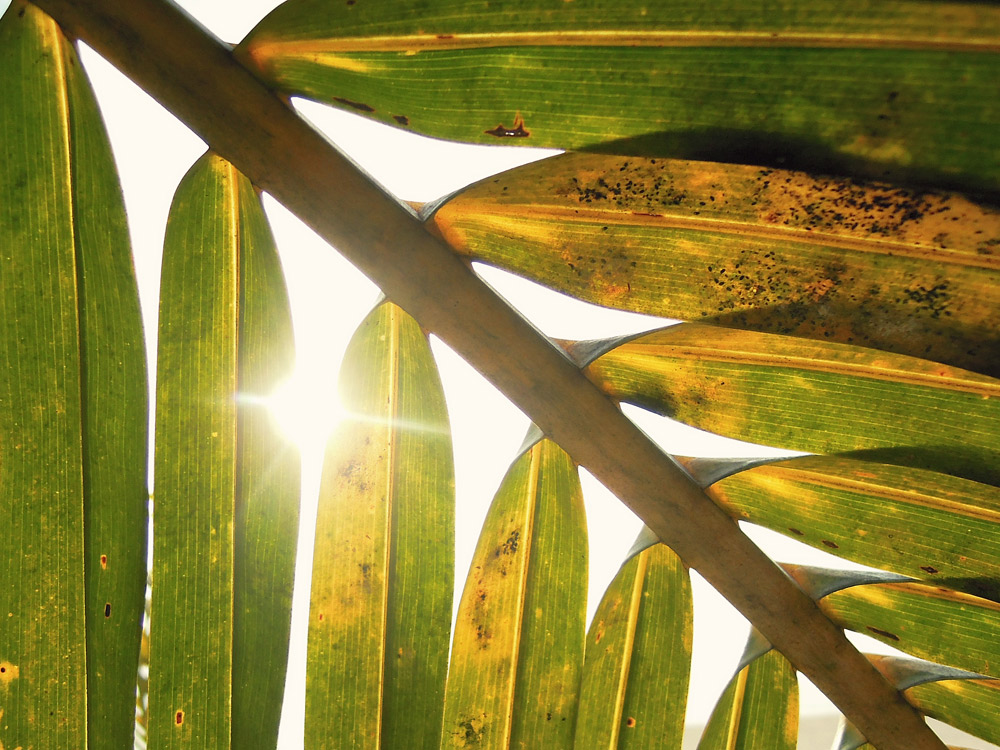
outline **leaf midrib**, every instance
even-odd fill
[[[778,30],[742,31],[654,30],[648,31],[614,29],[604,30],[514,31],[474,33],[399,34],[310,39],[254,39],[246,49],[257,62],[273,59],[306,58],[330,54],[361,52],[414,52],[517,47],[638,47],[671,48],[708,47],[756,48],[889,49],[1000,53],[1000,40],[989,36],[932,36],[920,34],[877,34],[802,32]]]

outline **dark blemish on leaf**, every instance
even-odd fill
[[[478,745],[482,740],[485,713],[481,718],[473,717],[469,717],[457,723],[457,729],[453,734],[461,741],[463,746],[467,746]]]
[[[895,101],[895,100],[898,96],[898,91],[890,91],[887,97],[887,102],[891,103]]]
[[[935,574],[939,572],[937,569],[931,566],[920,566],[920,569],[930,574]]]
[[[358,566],[361,572],[362,577],[366,579],[370,577],[372,565],[368,563],[359,563]]]
[[[403,115],[393,115],[393,119],[399,124],[403,126],[409,126],[409,120],[407,116]]]
[[[787,529],[792,533],[798,536],[804,536],[804,532],[796,528],[790,527]]]
[[[111,604],[106,602],[104,610],[104,614],[105,618],[110,618],[111,614]]]
[[[551,721],[552,717],[552,713],[551,712],[547,712],[546,715],[546,721]]]
[[[636,721],[634,717],[628,716],[625,723],[626,727],[627,727],[631,728],[636,726]]]
[[[455,35],[449,34],[439,34],[435,37],[440,40],[453,39]]]
[[[369,113],[374,113],[376,110],[372,107],[366,104],[352,101],[341,97],[333,97],[333,100],[358,110]]]
[[[347,0],[346,4],[350,7],[351,6],[352,6],[355,4],[356,0]]]
[[[318,615],[318,619],[319,621],[323,621],[324,619],[324,615],[323,613],[319,613]]]
[[[519,545],[519,537],[520,535],[519,530],[515,529],[510,534],[503,544],[502,549],[503,553],[508,555],[516,553]]]
[[[18,18],[23,18],[25,14],[27,8],[23,7],[19,10],[18,14]]]
[[[838,549],[839,545],[832,541],[828,540],[822,540],[822,544],[827,547],[833,549]]]
[[[890,632],[877,628],[870,626],[866,626],[867,629],[873,633],[895,641],[899,641],[900,640],[898,636]]]
[[[100,557],[100,561],[102,569],[106,569],[107,567],[107,555],[102,554]]]
[[[175,715],[175,722],[178,726],[183,724],[184,718],[184,713],[182,710],[178,710]]]
[[[494,129],[483,131],[487,134],[497,137],[509,137],[522,138],[530,136],[530,132],[525,129],[523,120],[519,113],[515,118],[512,128],[506,128],[502,123],[497,125]]]

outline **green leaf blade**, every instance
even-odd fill
[[[333,5],[308,0],[286,4],[267,17],[244,41],[239,54],[272,85],[434,137],[482,143],[604,149],[625,153],[736,161],[750,153],[831,168],[996,189],[1000,174],[990,122],[996,122],[995,53],[1000,21],[994,7],[913,2],[784,5],[764,13],[753,3],[706,4],[650,10],[640,4],[514,2],[487,8],[471,2],[451,3],[418,13],[404,3],[381,4],[377,15],[356,4]]]
[[[1000,212],[956,194],[906,190],[897,186],[740,165],[572,153],[526,165],[468,187],[434,210],[429,226],[462,255],[494,265],[595,304],[660,316],[853,344],[926,358],[989,374],[1000,374],[995,332],[1000,325],[1000,262],[992,248],[1000,242]]]
[[[741,669],[730,682],[713,711],[698,746],[699,750],[748,750],[765,747],[783,750],[794,750],[797,742],[798,722],[798,689],[795,670],[778,652],[771,650]]]
[[[1000,681],[971,679],[967,680],[945,680],[920,684],[905,691],[905,698],[923,713],[994,744],[1000,744],[1000,731],[996,719],[1000,706]]]
[[[569,456],[545,439],[528,449],[511,467],[492,504],[476,550],[459,609],[447,686],[442,747],[527,748],[540,745],[556,748],[572,748],[579,676],[583,653],[586,592],[586,529],[578,477]]]
[[[1000,626],[1000,604],[940,587],[916,583],[900,582],[854,586],[832,593],[819,601],[820,608],[837,624],[878,639],[906,653],[934,662],[994,677],[1000,672],[1000,647],[995,636]]]
[[[588,637],[574,747],[583,748],[664,748],[680,748],[682,744],[693,634],[692,597],[687,569],[671,550],[663,545],[656,545],[641,552],[625,564],[609,587],[596,612]]]
[[[730,515],[771,529],[822,550],[862,564],[906,575],[996,601],[1000,599],[995,572],[1000,564],[1000,543],[996,531],[1000,518],[1000,492],[994,487],[922,469],[885,465],[836,457],[807,456],[751,468],[726,478],[708,488],[709,495]]]
[[[198,745],[226,748],[229,744],[231,723],[234,503],[237,444],[235,395],[237,391],[238,279],[237,187],[234,169],[217,157],[206,155],[189,171],[177,189],[168,222],[162,267],[157,372],[154,526],[150,652],[149,743],[151,750]]]
[[[75,51],[53,21],[31,5],[13,3],[0,22],[4,101],[0,132],[5,147],[0,172],[5,210],[0,210],[0,289],[4,300],[0,336],[6,365],[0,387],[0,444],[6,446],[0,485],[10,535],[0,556],[0,568],[14,572],[0,606],[8,612],[7,627],[16,638],[0,647],[4,718],[0,741],[10,746],[121,747],[131,743],[146,558],[146,379],[141,320],[120,188],[101,117]]]
[[[639,336],[603,355],[585,369],[588,377],[615,399],[626,401],[707,431],[752,442],[820,454],[852,452],[869,460],[931,469],[994,485],[1000,482],[1000,475],[992,468],[1000,454],[1000,381],[936,363],[852,346],[694,324],[682,324]]]
[[[0,348],[5,365],[0,382],[0,434],[4,455],[0,468],[0,495],[7,529],[0,559],[0,578],[5,581],[0,599],[6,622],[0,653],[4,712],[1,741],[10,746],[86,747],[86,657],[85,636],[83,492],[79,342],[68,123],[65,86],[67,44],[53,21],[32,6],[12,3],[0,25],[4,105],[0,120],[0,137],[5,144],[0,189],[5,197],[0,210],[0,232],[4,245],[0,282]]]
[[[289,302],[275,245],[258,195],[247,179],[238,179],[240,286],[237,433],[237,478],[234,537],[234,614],[232,716],[232,746],[249,750],[276,748],[285,682],[274,677],[286,673],[291,621],[291,604],[299,521],[300,467],[298,451],[278,429],[267,407],[267,398],[289,375],[295,356]]]
[[[348,348],[341,376],[342,399],[350,414],[338,434],[328,443],[318,517],[310,615],[306,705],[306,739],[311,747],[346,748],[409,747],[432,748],[439,746],[452,605],[454,532],[454,481],[447,415],[439,380],[426,337],[414,320],[399,308],[384,301],[365,319]]]

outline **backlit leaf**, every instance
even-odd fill
[[[431,226],[461,254],[508,270],[589,302],[654,315],[856,344],[930,359],[989,374],[1000,375],[1000,213],[956,194],[906,190],[889,185],[739,165],[574,153],[530,164],[475,184],[440,205],[430,219]]]
[[[623,750],[680,748],[683,736],[693,633],[691,588],[687,568],[666,545],[657,544],[644,550],[626,562],[607,590],[596,612],[588,634],[575,739],[575,748]]]
[[[545,439],[529,448],[510,468],[488,512],[460,603],[448,679],[442,748],[476,747],[493,750],[572,747],[584,646],[587,568],[586,523],[577,469],[568,456],[553,443]]]
[[[0,23],[0,276],[0,515],[4,520],[0,559],[0,608],[4,625],[0,642],[0,745],[9,748],[119,748],[131,746],[146,559],[146,376],[140,314],[120,188],[101,118],[76,53],[53,21],[31,5],[18,1],[9,6]]]
[[[248,180],[211,152],[194,164],[177,189],[168,222],[161,278],[155,460],[155,523],[150,646],[149,747],[275,748],[283,685],[274,677],[285,672],[290,616],[290,597],[297,530],[298,458],[295,449],[278,439],[262,398],[289,373],[291,364],[289,311],[280,268],[259,200]]]
[[[929,661],[991,676],[1000,672],[1000,646],[995,635],[1000,628],[1000,604],[939,586],[906,580],[865,583],[866,573],[843,572],[840,587],[817,600],[820,608],[835,624],[878,639],[904,652]],[[808,567],[784,565],[785,569],[802,585],[802,576],[816,570]]]
[[[1000,179],[996,53],[1000,30],[1000,11],[991,3],[837,0],[762,5],[748,0],[655,4],[598,0],[510,0],[501,4],[456,0],[425,5],[396,0],[377,3],[292,0],[273,11],[241,45],[239,56],[272,85],[434,137],[486,143],[585,148],[722,161],[763,160],[996,188]]]
[[[862,564],[896,572],[1000,602],[1000,533],[1000,490],[994,487],[916,468],[885,465],[836,457],[807,456],[754,467],[723,479],[706,490],[730,515],[771,529],[828,552]]]
[[[415,321],[393,303],[383,302],[365,319],[349,345],[340,376],[342,400],[348,416],[327,446],[317,522],[310,609],[306,707],[306,745],[312,749],[386,748],[435,750],[439,747],[454,585],[454,472],[449,427],[441,385],[426,336]]]
[[[635,337],[605,354],[585,369],[587,376],[615,399],[629,402],[705,430],[746,441],[814,453],[857,452],[869,460],[927,468],[994,484],[1000,483],[1000,380],[928,361],[853,346],[695,324],[682,324]]]
[[[773,748],[777,750],[795,750],[798,731],[798,688],[795,670],[781,654],[772,649],[743,666],[730,681],[715,707],[698,745],[698,750],[755,750],[759,748]]]

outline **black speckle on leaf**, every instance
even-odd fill
[[[357,102],[341,97],[333,97],[333,100],[363,112],[374,113],[376,110],[372,107],[364,103]]]

